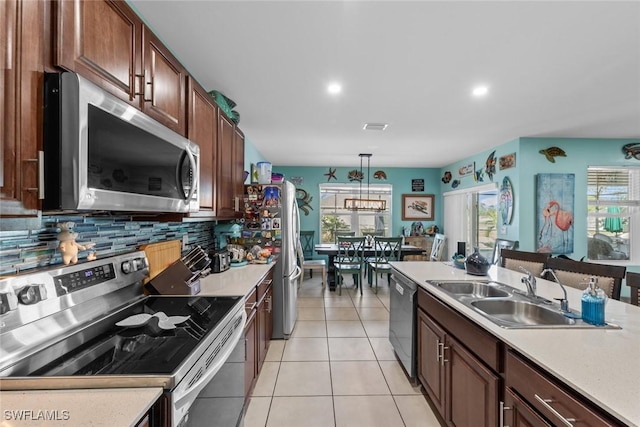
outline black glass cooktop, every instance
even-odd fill
[[[114,375],[172,374],[204,338],[208,335],[242,297],[181,297],[149,296],[142,301],[105,320],[112,326],[95,338],[71,350],[50,364],[30,374],[32,376]],[[133,326],[119,326],[115,324],[129,318],[127,323]]]

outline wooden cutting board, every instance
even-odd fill
[[[170,241],[152,243],[140,246],[140,250],[144,250],[146,254],[149,264],[149,277],[143,280],[143,284],[145,284],[181,257],[181,240],[172,240]]]

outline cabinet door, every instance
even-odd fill
[[[200,211],[215,217],[215,169],[217,158],[217,108],[209,95],[191,76],[189,80],[188,125],[187,138],[198,144],[200,151],[200,170],[199,195]]]
[[[257,377],[257,360],[256,356],[257,322],[256,311],[254,308],[248,316],[245,328],[245,401],[249,396],[254,384],[254,382]]]
[[[236,200],[235,187],[233,186],[234,170],[233,156],[234,148],[234,137],[235,133],[233,123],[218,109],[218,164],[216,190],[217,216],[223,218],[233,218],[236,214],[237,206],[235,204],[240,202]]]
[[[45,23],[43,1],[29,1],[3,0],[0,5],[0,173],[0,216],[37,216],[39,204],[39,168],[38,153],[42,138],[42,95],[44,62],[44,52],[43,31]]]
[[[185,70],[179,62],[160,41],[147,27],[143,25],[143,65],[144,75],[143,80],[144,86],[141,91],[143,93],[142,110],[150,116],[184,136],[185,132],[185,86],[186,74]]]
[[[451,425],[458,427],[479,427],[483,426],[490,427],[496,426],[498,422],[498,407],[499,397],[498,392],[499,378],[470,353],[457,341],[448,335],[446,346],[444,350],[444,361],[446,368],[446,405],[445,420]]]
[[[234,197],[238,197],[240,201],[243,199],[244,189],[244,181],[243,177],[244,167],[244,134],[236,126],[234,130],[233,153],[233,164],[232,179],[234,191]],[[236,212],[236,216],[240,216],[240,212]]]
[[[504,420],[503,425],[513,427],[551,427],[551,424],[539,415],[515,394],[510,388],[506,388],[505,392],[504,415]]]
[[[258,320],[259,327],[258,338],[258,366],[260,369],[266,357],[273,331],[273,322],[272,303],[273,291],[270,285],[258,306],[258,311],[259,315]]]
[[[426,315],[422,310],[418,310],[418,377],[432,401],[440,413],[444,415],[445,381],[444,371],[440,355],[442,354],[445,341],[445,332]]]
[[[124,1],[104,0],[85,1],[81,0],[62,0],[58,3],[58,10],[56,28],[56,62],[59,66],[78,73],[118,97],[134,105],[139,106],[139,98],[136,94],[136,87],[141,85],[141,64],[140,55],[142,22]]]

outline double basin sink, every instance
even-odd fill
[[[612,324],[601,326],[591,325],[581,320],[580,315],[573,312],[565,314],[560,309],[559,305],[540,297],[529,297],[521,291],[508,285],[492,281],[468,280],[470,281],[427,281],[432,285],[436,286],[446,292],[454,298],[503,328],[620,328]]]

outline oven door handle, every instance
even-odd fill
[[[228,341],[229,344],[223,352],[219,354],[215,363],[209,367],[205,373],[194,385],[189,388],[183,396],[175,396],[175,409],[179,408],[187,403],[190,406],[194,403],[197,396],[200,392],[211,380],[220,369],[224,365],[235,348],[242,335],[244,334],[244,327],[247,318],[245,310],[242,310],[242,316],[243,320],[232,336]]]

